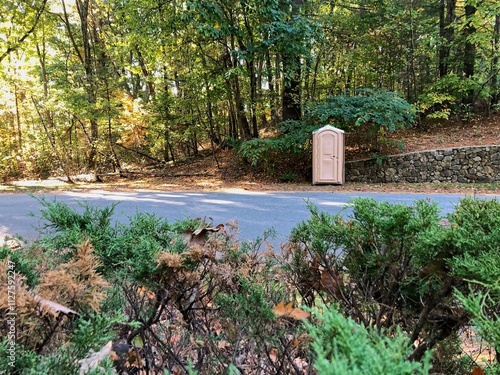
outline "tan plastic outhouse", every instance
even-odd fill
[[[319,129],[313,133],[313,184],[342,184],[345,182],[344,173],[344,131],[329,125]]]

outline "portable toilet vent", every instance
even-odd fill
[[[344,171],[344,131],[329,125],[319,129],[313,133],[313,184],[342,184],[345,182]]]

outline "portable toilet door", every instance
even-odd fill
[[[313,184],[343,184],[345,180],[344,173],[344,131],[328,125],[319,129],[313,133]]]

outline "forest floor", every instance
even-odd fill
[[[341,186],[333,185],[312,186],[311,182],[299,177],[289,182],[280,181],[286,169],[280,170],[281,166],[276,165],[271,173],[263,168],[253,168],[238,157],[233,150],[222,150],[213,155],[205,151],[205,156],[172,166],[128,173],[126,179],[111,175],[103,177],[104,183],[90,183],[85,181],[85,176],[77,176],[75,184],[67,184],[60,178],[54,178],[43,181],[16,181],[6,185],[0,185],[0,191],[47,190],[99,189],[124,191],[129,190],[192,191],[216,191],[236,189],[268,191],[362,191],[383,192],[458,193],[500,194],[500,183],[472,184],[446,183],[381,183],[377,184],[357,183],[347,183]],[[472,119],[468,121],[457,119],[438,125],[429,125],[424,128],[414,128],[402,130],[391,135],[392,140],[404,142],[406,152],[465,146],[494,145],[500,144],[500,113],[486,117]],[[368,157],[369,153],[350,146],[347,138],[346,160],[355,160]],[[385,155],[401,153],[397,148],[384,150]]]

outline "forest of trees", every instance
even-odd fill
[[[131,164],[171,162],[197,154],[201,149],[215,149],[233,141],[257,138],[262,131],[271,129],[282,120],[299,120],[305,105],[333,95],[355,96],[361,88],[378,88],[399,93],[414,106],[421,117],[446,117],[454,112],[493,111],[500,101],[500,2],[496,0],[173,0],[0,0],[0,178],[28,175],[43,177],[55,172],[68,176],[78,172],[119,172]]]

